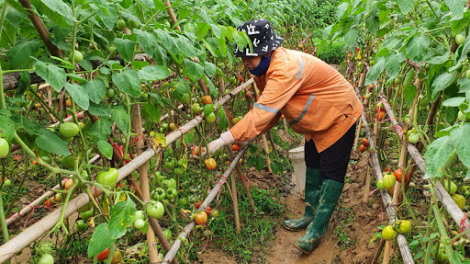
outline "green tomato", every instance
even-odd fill
[[[93,202],[89,201],[91,202],[88,203],[84,206],[78,209],[77,212],[81,213],[83,212],[90,211],[88,210],[92,209],[93,206]]]
[[[388,174],[384,176],[382,180],[383,182],[383,186],[386,188],[384,189],[388,189],[395,185],[396,181],[396,177],[392,174]]]
[[[68,138],[72,138],[76,136],[79,132],[79,127],[76,123],[70,122],[65,122],[60,125],[59,132],[63,137]]]
[[[215,114],[214,113],[210,113],[210,114],[204,117],[205,121],[209,123],[214,123],[216,118]]]
[[[382,179],[381,181],[380,179],[377,183],[377,185],[378,189],[382,190],[386,189],[384,186]]]
[[[114,89],[110,88],[109,88],[106,93],[106,97],[108,98],[112,98],[114,97],[115,93]]]
[[[127,24],[129,29],[132,29],[137,28],[140,24],[140,22],[136,20],[132,19],[128,20]]]
[[[189,203],[188,198],[184,197],[183,197],[179,199],[179,203],[181,206],[185,206]]]
[[[189,104],[191,101],[191,97],[189,93],[185,93],[182,95],[181,102],[184,104]]]
[[[231,76],[229,79],[229,82],[234,85],[238,84],[237,83],[237,80],[235,76]]]
[[[116,186],[118,179],[118,170],[115,168],[111,168],[107,171],[103,171],[99,173],[98,174],[96,177],[96,181],[99,183],[110,187],[113,188]]]
[[[6,179],[4,183],[4,186],[7,187],[11,185],[11,180],[10,179]]]
[[[458,34],[455,37],[455,41],[457,45],[460,45],[464,43],[466,37],[464,36],[466,35]]]
[[[211,212],[211,216],[215,218],[217,218],[219,215],[219,210],[217,209],[213,209]]]
[[[440,263],[445,261],[448,260],[448,257],[446,253],[445,252],[444,246],[441,242],[439,246],[438,258],[438,262]]]
[[[47,254],[51,254],[52,252],[52,244],[51,242],[41,241],[35,248],[37,253],[41,255]]]
[[[77,63],[81,63],[79,62],[83,61],[83,55],[80,51],[76,50],[75,49],[73,55],[75,58],[75,62]],[[70,57],[71,62],[72,61],[72,57]]]
[[[183,175],[183,174],[185,170],[183,167],[176,167],[173,171],[174,174],[177,175]]]
[[[0,138],[0,158],[3,158],[7,157],[10,151],[10,149],[8,141],[3,138]]]
[[[167,198],[171,200],[175,199],[176,198],[178,194],[176,190],[177,189],[172,188],[169,188],[168,190],[167,188],[166,197]]]
[[[152,191],[152,198],[157,201],[161,201],[162,200],[166,197],[166,193],[164,189],[162,188],[157,188]]]
[[[452,181],[450,181],[450,191],[449,188],[448,181],[446,180],[445,179],[442,183],[442,184],[446,190],[451,195],[455,194],[457,190],[457,188],[456,184]]]
[[[145,221],[142,219],[136,219],[134,222],[134,227],[138,229],[142,229],[145,225]]]
[[[171,178],[167,180],[165,180],[164,184],[167,190],[168,189],[176,189],[176,180],[172,178]]]
[[[80,218],[84,220],[87,220],[92,217],[94,212],[93,208],[92,208],[87,211],[83,212],[79,214]]]
[[[470,70],[467,70],[466,75],[467,79],[470,79]]]
[[[204,116],[208,116],[212,113],[214,112],[214,108],[213,104],[206,104],[204,107]]]
[[[397,233],[391,225],[387,225],[382,231],[382,238],[385,240],[390,241],[396,238],[397,234]]]
[[[174,159],[170,158],[166,160],[164,166],[167,170],[173,170],[176,166],[176,161]]]
[[[165,176],[162,175],[161,172],[156,172],[154,176],[154,180],[153,178],[155,184],[159,186],[163,186],[163,183],[165,180],[166,179]]]
[[[120,20],[117,20],[116,25],[117,29],[121,30],[126,26],[126,22],[122,19],[118,19]]]
[[[88,223],[81,219],[79,220],[77,220],[75,227],[77,230],[81,231],[85,230],[88,226]]]
[[[137,210],[139,211],[136,211],[134,218],[135,219],[144,219],[144,212],[141,210]]]
[[[153,201],[153,200],[149,202],[147,206],[147,214],[151,217],[155,219],[160,219],[164,214],[164,207],[162,203],[161,202]]]
[[[165,236],[165,237],[169,242],[172,236],[172,233],[170,229],[166,229],[164,230],[163,231],[163,232]]]
[[[411,144],[416,144],[419,140],[419,134],[415,132],[411,133],[408,137],[408,142],[413,143]]]
[[[54,263],[54,259],[52,255],[50,254],[44,254],[37,263],[38,264],[52,264]]]
[[[452,193],[452,198],[454,201],[458,206],[461,210],[463,210],[465,206],[465,197],[459,194],[454,193],[453,195]]]
[[[63,166],[70,169],[74,169],[75,164],[75,160],[74,156],[70,155],[68,156],[66,156],[62,158],[61,163]]]
[[[401,220],[397,221],[397,223],[398,228],[397,231],[402,234],[406,234],[410,232],[411,230],[411,222],[408,220]]]

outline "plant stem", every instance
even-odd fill
[[[60,120],[63,118],[60,118],[58,114],[54,111],[51,108],[38,93],[38,92],[31,89],[29,89],[33,94],[48,111],[58,120]]]
[[[448,257],[448,259],[452,259],[453,254],[453,250],[451,244],[450,245],[450,240],[447,234],[446,228],[443,222],[443,220],[441,214],[440,214],[437,202],[432,203],[432,208],[434,212],[434,219],[436,220],[439,231],[441,237],[441,241],[444,245],[445,251]],[[432,196],[434,201],[438,201],[435,188],[435,185],[433,184],[430,189],[431,189]]]
[[[0,80],[3,80],[1,81],[0,82],[0,93],[1,107],[2,109],[6,109],[6,104],[4,90],[3,77],[3,73],[1,65],[0,66]],[[6,11],[8,7],[8,3],[5,1],[4,0],[3,7],[0,19],[0,42],[1,40],[3,27],[3,23],[5,19],[6,13]]]

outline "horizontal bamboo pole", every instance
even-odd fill
[[[39,221],[22,232],[4,244],[0,246],[0,264],[8,260],[34,241],[38,239],[51,229],[54,227],[60,216],[62,207],[59,207]],[[150,159],[157,154],[154,149],[150,148],[118,170],[118,182],[125,178],[135,170]],[[170,134],[166,138],[166,143],[170,144],[201,122],[203,118],[203,115],[196,117]],[[64,217],[68,217],[89,202],[89,197],[86,193],[82,193],[70,200],[66,207]],[[215,104],[215,108],[218,108],[217,103],[224,104],[232,97],[253,83],[253,79],[251,79],[233,90],[230,94],[226,95]],[[103,192],[98,188],[92,188],[95,196],[99,195]],[[159,147],[157,152],[161,152],[161,147]]]
[[[415,263],[407,242],[405,236],[399,233],[396,238],[404,263],[410,264]],[[393,207],[391,198],[387,191],[388,190],[379,190],[382,197],[382,200],[389,219],[391,225],[394,225],[395,221],[395,208]],[[371,151],[372,165],[373,171],[376,177],[377,181],[382,179],[382,169],[381,171],[378,155],[376,151]],[[370,145],[371,150],[376,148],[374,141],[372,140],[372,136],[364,111],[361,116],[366,132]],[[360,94],[359,89],[355,88],[356,92],[359,98],[362,104],[362,99],[360,98]]]
[[[242,149],[232,161],[228,168],[221,177],[209,194],[201,205],[199,210],[204,210],[212,202],[219,192],[222,186],[238,163],[239,159],[243,156],[247,148]],[[178,236],[178,237],[173,244],[169,252],[165,256],[161,264],[169,264],[173,260],[182,244],[182,240],[184,240],[195,226],[195,222],[193,221],[186,225],[183,230]]]
[[[461,210],[439,181],[436,181],[436,194],[438,198],[441,202],[444,207],[451,216],[456,223],[460,225],[462,220],[465,219],[465,223],[463,225],[465,231],[470,230],[470,222],[468,218],[465,213]],[[422,155],[415,145],[408,142],[406,146],[410,155],[415,162],[422,173],[426,175],[426,168],[425,161]],[[384,107],[391,121],[395,131],[398,135],[402,144],[403,144],[403,136],[402,129],[395,118],[393,111],[387,100],[384,95],[381,95],[381,99],[384,105]],[[470,240],[470,233],[466,233],[465,236]]]

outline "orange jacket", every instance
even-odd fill
[[[230,131],[235,141],[246,141],[266,132],[274,126],[283,114],[291,127],[297,133],[304,134],[307,140],[313,139],[318,151],[321,152],[329,147],[344,135],[362,114],[362,106],[353,88],[338,71],[321,60],[308,54],[290,50],[280,47],[273,52],[269,68],[266,74],[259,77],[255,77],[255,81],[260,92],[260,97],[251,110]]]

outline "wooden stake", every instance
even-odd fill
[[[385,243],[385,247],[383,255],[383,260],[382,264],[388,264],[390,262],[391,252],[389,241],[386,241]]]
[[[386,241],[382,238],[380,242],[379,246],[372,260],[371,264],[376,264],[380,256],[385,245],[385,243]]]
[[[239,176],[240,179],[244,187],[253,212],[256,212],[256,208],[250,191],[250,187],[248,182],[247,182],[245,177],[243,174],[241,167],[239,163],[237,163],[235,167]],[[232,150],[229,146],[226,146],[227,151],[228,153],[229,159],[233,161],[235,157],[235,156]]]
[[[364,190],[363,203],[366,204],[367,204],[369,196],[370,190],[370,181],[371,183],[370,170],[368,166],[366,177],[364,186]]]
[[[134,133],[137,134],[137,139],[136,143],[137,151],[137,157],[143,153],[144,145],[144,141],[142,131],[142,127],[140,111],[140,105],[136,104],[133,108],[133,117]],[[140,188],[146,201],[150,201],[150,192],[149,187],[147,165],[147,161],[138,168],[139,176]],[[150,263],[156,263],[160,262],[158,251],[156,245],[155,234],[153,229],[149,228],[147,232],[147,241],[149,253],[149,257]]]

